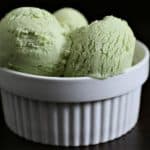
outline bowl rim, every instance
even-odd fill
[[[143,85],[146,80],[148,76],[149,68],[149,51],[147,47],[141,42],[137,41],[136,46],[139,51],[143,52],[142,56],[139,62],[134,66],[124,71],[122,74],[104,79],[98,79],[90,77],[48,77],[19,72],[8,69],[0,68],[0,88],[18,96],[25,97],[29,99],[36,100],[52,102],[65,103],[72,103],[89,102],[103,100],[108,99],[114,97],[123,95],[139,88]]]
[[[39,79],[43,80],[54,81],[74,81],[87,80],[96,79],[98,78],[84,76],[86,77],[53,77],[49,76],[37,75],[16,71],[9,69],[0,67],[0,71],[2,71],[10,74],[19,76],[29,78]],[[148,49],[148,48],[145,44],[138,40],[136,40],[136,44],[138,44],[144,51],[144,56],[138,63],[131,67],[123,71],[123,73],[110,77],[109,77],[105,79],[99,79],[97,80],[103,80],[103,81],[111,78],[111,79],[121,76],[122,74],[126,74],[137,69],[138,68],[140,68],[149,58],[149,54],[150,56]]]

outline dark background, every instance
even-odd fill
[[[145,43],[150,48],[150,19],[149,6],[148,2],[143,0],[137,1],[130,0],[130,1],[125,0],[117,2],[112,1],[100,0],[85,0],[87,1],[81,0],[0,0],[0,19],[8,12],[14,8],[24,6],[33,6],[42,8],[46,9],[51,12],[52,12],[62,7],[72,7],[77,9],[83,13],[87,18],[90,22],[96,19],[100,19],[107,15],[114,15],[121,18],[126,19],[133,30],[137,38]],[[94,146],[87,147],[81,148],[76,148],[77,150],[81,149],[82,150],[121,150],[150,150],[150,91],[150,81],[149,79],[145,85],[144,84],[142,96],[140,116],[138,124],[132,132],[116,141],[111,142],[107,144],[102,144]],[[0,150],[8,150],[12,149],[19,150],[43,150],[50,149],[54,150],[59,149],[65,149],[67,148],[62,148],[46,146],[39,144],[35,144],[31,142],[26,141],[12,134],[6,126],[4,122],[1,105],[0,101]]]

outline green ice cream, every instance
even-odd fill
[[[88,23],[87,19],[84,16],[84,15],[79,12],[79,11],[72,8],[63,8],[61,9],[60,9],[55,12],[54,13],[54,14],[58,20],[67,32],[72,31],[83,26],[86,26]]]
[[[123,72],[124,70],[132,65],[133,56],[135,47],[135,38],[133,33],[131,29],[128,25],[126,21],[120,19],[112,16],[108,16],[103,19],[104,20],[94,22],[88,26],[87,27],[83,27],[71,33],[71,37],[72,41],[71,51],[68,62],[67,63],[65,71],[65,76],[90,76],[102,79],[103,78],[105,78],[116,75]]]
[[[1,20],[0,25],[0,66],[10,68],[19,71],[24,72],[41,75],[56,76],[61,75],[64,69],[65,59],[68,51],[68,47],[66,43],[66,38],[64,35],[64,30],[54,16],[45,10],[37,8],[29,7],[21,7],[23,8],[18,8],[14,10],[9,13]]]

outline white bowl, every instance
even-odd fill
[[[74,78],[58,77],[47,77],[28,74],[1,68],[0,71],[0,83],[3,107],[6,124],[12,131],[20,136],[33,141],[45,144],[67,146],[73,146],[88,145],[102,143],[115,139],[125,134],[134,127],[137,121],[139,112],[141,88],[148,76],[149,66],[149,53],[147,47],[137,40],[134,61],[134,66],[128,69],[122,74],[107,79],[101,80],[88,77],[78,77]]]

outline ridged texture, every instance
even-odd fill
[[[140,102],[140,97],[141,89],[139,88],[129,93],[118,97],[117,97],[101,101],[84,103],[58,103],[42,102],[17,96],[10,93],[4,90],[1,91],[2,95],[2,99],[5,118],[6,123],[11,130],[17,134],[29,140],[46,144],[56,145],[71,146],[87,145],[108,142],[106,141],[112,140],[121,136],[126,133],[133,128],[137,121],[138,117],[139,108]]]

